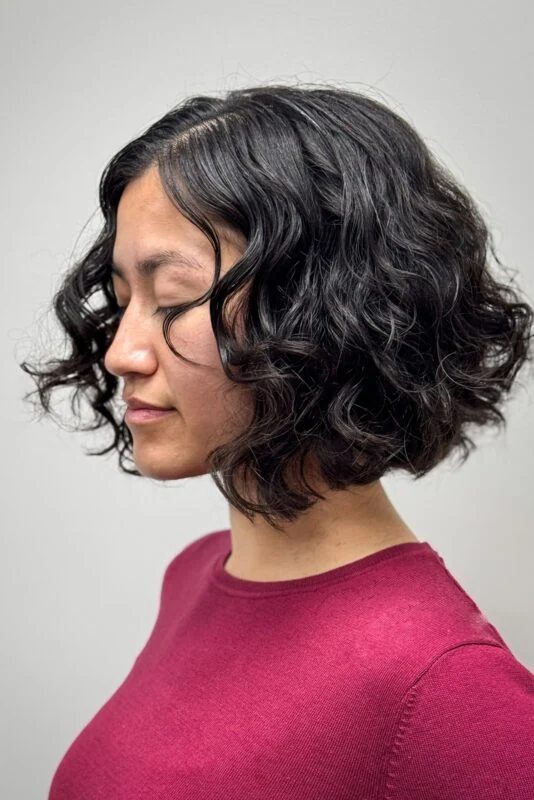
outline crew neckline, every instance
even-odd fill
[[[312,589],[351,577],[388,560],[401,556],[415,554],[435,555],[429,541],[405,542],[395,544],[335,568],[320,573],[299,578],[276,581],[257,581],[235,577],[225,570],[224,564],[231,554],[231,540],[228,540],[222,550],[218,551],[213,561],[210,576],[212,583],[220,589],[228,593],[246,595],[271,595],[275,593],[293,593]],[[225,529],[224,533],[229,539],[230,531]]]

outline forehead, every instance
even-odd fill
[[[152,167],[126,186],[120,199],[117,211],[116,233],[113,251],[113,263],[121,268],[130,263],[137,263],[150,258],[161,251],[177,251],[186,260],[211,263],[214,259],[214,252],[210,241],[204,233],[181,213],[166,194],[156,167]],[[245,237],[238,231],[225,224],[213,223],[219,237],[221,249],[235,256],[240,254],[246,247]],[[149,270],[145,272],[145,278],[154,273]]]

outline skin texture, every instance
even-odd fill
[[[126,398],[135,395],[147,402],[175,409],[173,413],[148,424],[131,424],[134,462],[143,475],[159,480],[174,480],[207,474],[206,455],[213,446],[230,440],[246,424],[250,409],[245,391],[228,380],[222,368],[209,315],[209,302],[190,310],[173,322],[169,335],[176,350],[202,366],[186,364],[170,351],[162,334],[162,316],[153,314],[158,306],[176,305],[196,298],[210,287],[215,263],[214,252],[208,238],[178,211],[164,191],[157,170],[153,167],[125,188],[119,204],[113,258],[126,277],[113,276],[114,290],[119,304],[127,307],[105,358],[105,369],[122,379]],[[418,540],[392,505],[379,480],[369,485],[339,492],[322,490],[327,499],[317,502],[295,522],[285,525],[283,535],[269,526],[260,516],[250,522],[230,505],[232,551],[224,569],[238,578],[261,581],[288,580],[324,572],[397,543]],[[141,278],[134,269],[135,262],[162,248],[177,249],[201,262],[202,270],[190,270],[178,265],[163,267],[151,277]],[[228,271],[246,248],[245,239],[237,232],[216,226],[221,242],[222,261],[221,275]],[[315,485],[322,487],[314,464],[307,465]]]

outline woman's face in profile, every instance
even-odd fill
[[[145,476],[163,480],[170,480],[207,473],[206,456],[211,448],[232,438],[242,428],[244,393],[226,377],[223,371],[209,314],[209,301],[184,313],[173,322],[169,331],[169,338],[176,350],[201,366],[187,364],[172,353],[162,335],[163,315],[155,312],[158,307],[173,306],[194,300],[206,291],[212,283],[215,261],[214,251],[207,237],[175,208],[164,190],[155,166],[126,186],[118,206],[116,235],[113,252],[113,265],[122,273],[111,276],[117,303],[125,309],[115,336],[106,354],[104,363],[107,371],[122,379],[124,396],[128,399],[134,396],[150,404],[173,408],[172,412],[147,422],[128,422],[133,440],[133,459],[138,470]],[[221,276],[236,262],[246,247],[246,241],[240,234],[217,227],[221,245]],[[136,269],[136,264],[162,250],[174,250],[199,264],[193,267],[179,262],[163,264],[151,275],[141,276]]]

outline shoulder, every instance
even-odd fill
[[[450,800],[466,796],[473,800],[526,800],[534,795],[534,675],[516,659],[509,649],[498,644],[467,642],[450,648],[440,654],[427,665],[408,690],[401,704],[388,764],[386,800],[416,800],[431,797],[435,800]]]
[[[219,549],[225,545],[229,535],[228,529],[223,529],[205,534],[192,541],[184,547],[175,555],[167,565],[164,571],[163,580],[164,585],[175,570],[183,565],[192,558],[197,558],[206,550]]]

